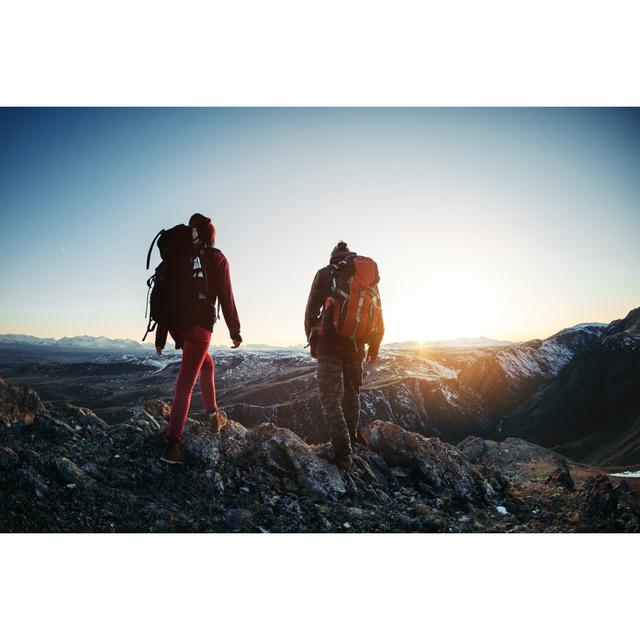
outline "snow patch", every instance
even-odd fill
[[[627,471],[615,473],[607,474],[611,476],[626,478],[627,477],[636,478],[640,478],[640,470],[636,470],[638,471]]]

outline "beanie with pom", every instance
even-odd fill
[[[345,252],[350,252],[350,248],[349,250],[347,243],[343,241],[339,241],[332,251],[331,254],[331,259],[333,259],[337,254]]]
[[[198,234],[198,238],[207,244],[213,246],[215,239],[215,227],[211,219],[200,213],[196,213],[191,216],[188,225],[190,227],[195,227]]]

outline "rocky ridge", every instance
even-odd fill
[[[612,322],[600,338],[576,354],[551,382],[527,399],[504,418],[501,424],[501,434],[520,437],[584,462],[596,465],[638,465],[640,455],[640,308],[632,310],[624,319]]]
[[[614,485],[608,477],[576,465],[555,453],[514,438],[500,443],[470,437],[457,448],[441,440],[410,432],[395,424],[378,420],[362,427],[353,470],[346,472],[333,465],[328,445],[309,444],[293,432],[267,422],[249,430],[233,420],[217,434],[212,434],[201,420],[189,418],[183,443],[190,463],[182,467],[170,467],[159,461],[169,408],[162,400],[151,400],[108,423],[89,409],[60,402],[41,402],[36,393],[0,382],[0,531],[205,532],[463,532],[492,531],[640,531],[640,496],[625,480]]]

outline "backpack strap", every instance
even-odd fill
[[[198,257],[199,258],[200,270],[203,275],[206,295],[207,300],[210,300],[210,294],[208,272],[206,266],[206,249],[200,249]]]
[[[334,293],[340,295],[347,300],[350,298],[350,295],[341,289],[337,287],[336,275],[340,267],[347,264],[347,260],[342,260],[337,263],[330,263],[329,266],[333,272],[331,290]]]
[[[147,255],[146,264],[146,269],[148,270],[149,268],[151,256],[154,245],[159,237],[165,230],[163,228],[161,231],[157,233],[153,240],[151,244]]]
[[[207,253],[214,254],[222,252],[214,247],[207,247],[209,248],[199,250],[200,265],[200,269],[203,274],[206,294],[206,300],[210,303],[214,305],[214,325],[220,318],[220,306],[221,308],[220,298],[216,292],[212,290],[212,284],[206,263]],[[213,296],[216,296],[216,302],[213,304]]]
[[[150,294],[153,286],[156,279],[156,274],[154,273],[147,281],[147,285],[148,289],[146,298],[145,313],[145,318],[147,318],[149,304]]]
[[[157,322],[155,322],[151,320],[153,319],[149,319],[149,320],[146,331],[142,339],[143,343],[147,336],[150,332],[154,331],[157,326]],[[153,322],[153,326],[152,323],[152,321]]]

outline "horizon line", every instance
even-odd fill
[[[507,338],[495,338],[482,335],[476,336],[458,336],[454,338],[428,339],[409,339],[386,341],[381,342],[381,346],[390,346],[398,344],[434,345],[458,342],[465,342],[481,341],[510,344],[520,344],[535,340],[545,340],[564,330],[585,326],[607,326],[611,323],[595,322],[582,322],[560,329],[543,338],[537,336],[519,339]],[[154,347],[153,341],[143,341],[128,337],[114,338],[103,335],[80,334],[76,335],[65,335],[59,338],[37,336],[32,334],[11,332],[0,333],[0,338],[14,336],[54,342],[83,338],[102,339],[117,342],[132,342],[141,347],[147,346]],[[301,342],[286,344],[271,344],[267,342],[246,342],[241,346],[248,347],[270,347],[280,349],[292,349],[305,347],[306,342]],[[226,343],[216,343],[212,342],[210,346],[220,348],[228,348]]]

